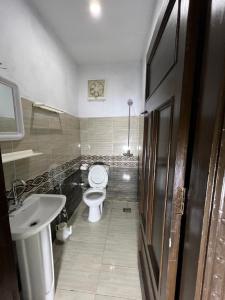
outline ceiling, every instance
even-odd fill
[[[95,19],[90,16],[89,9],[89,0],[29,0],[45,22],[57,36],[61,41],[68,52],[78,64],[116,62],[124,62],[136,60],[140,60],[143,56],[144,51],[148,34],[151,30],[151,24],[152,14],[154,10],[156,0],[100,0],[102,7],[102,15],[100,19]]]

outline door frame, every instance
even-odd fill
[[[221,237],[219,232],[221,224],[221,218],[219,211],[220,207],[222,208],[224,204],[223,193],[223,189],[225,189],[225,185],[223,181],[224,177],[225,159],[225,88],[221,94],[220,103],[218,108],[211,154],[210,161],[208,181],[206,193],[203,223],[202,232],[202,236],[199,255],[196,287],[195,294],[195,300],[205,299],[209,299],[209,294],[212,290],[211,282],[213,274],[213,269],[216,263],[215,260],[216,248],[217,244]],[[225,87],[225,79],[222,84]]]

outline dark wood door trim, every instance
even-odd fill
[[[205,299],[210,299],[210,293],[214,293],[212,283],[213,269],[218,259],[216,252],[217,243],[223,243],[223,237],[220,236],[220,232],[221,220],[224,216],[222,213],[222,209],[224,215],[224,201],[222,191],[225,188],[223,182],[224,178],[225,160],[225,86],[225,78],[221,85],[221,92],[219,96],[220,101],[217,114],[211,153],[209,170],[208,183],[206,193],[204,212],[202,231],[202,235],[198,265],[197,281],[196,285],[195,300]],[[213,275],[220,278],[218,274]]]
[[[208,268],[205,273],[205,260],[209,235],[209,225],[211,220],[214,195],[215,181],[220,140],[220,130],[222,122],[223,106],[225,101],[223,91],[225,81],[223,80],[224,72],[224,54],[225,47],[223,42],[225,21],[224,14],[225,6],[222,2],[218,9],[218,3],[215,3],[214,17],[211,13],[211,6],[215,1],[206,1],[203,5],[200,26],[204,27],[208,30],[202,34],[203,38],[204,51],[201,56],[202,63],[200,64],[201,72],[196,80],[198,89],[195,95],[196,103],[196,120],[193,128],[197,136],[193,136],[192,161],[190,161],[190,187],[188,195],[186,214],[186,222],[183,233],[184,238],[183,259],[182,269],[179,275],[181,279],[181,286],[177,296],[180,299],[190,299],[201,300],[212,299],[210,281],[205,281],[204,286],[210,291],[208,295],[202,293],[202,288],[204,276],[211,273]],[[216,123],[216,127],[213,139],[213,130]],[[209,243],[212,245],[216,245],[216,241]],[[219,98],[220,96],[220,108],[218,108]],[[220,295],[216,299],[222,299]],[[214,231],[214,238],[217,236]],[[217,273],[214,279],[215,284]],[[188,247],[192,244],[192,248]]]
[[[225,138],[224,134],[225,130],[225,71],[220,86],[220,91],[218,94],[218,107],[211,153],[207,188],[205,202],[201,239],[200,250],[198,265],[197,281],[195,295],[195,300],[205,300],[210,299],[210,292],[213,293],[212,281],[213,273],[213,269],[216,264],[216,244],[223,241],[223,237],[219,236],[221,221],[221,217],[224,199],[221,198],[221,190],[223,186],[222,180],[224,175],[225,163],[225,155],[224,157],[225,149]],[[225,18],[214,17],[214,31],[210,25],[210,21],[213,17],[211,12],[212,6],[210,5],[208,12],[208,24],[207,22],[208,33],[207,37],[210,42],[210,27],[217,39],[225,35]],[[220,274],[214,274],[215,278],[221,279],[224,283],[224,278],[220,278]],[[221,13],[225,11],[225,6],[223,3],[223,8],[221,5]],[[225,49],[220,49],[218,53],[223,54]],[[208,49],[214,46],[209,44]],[[225,70],[225,61],[224,66],[223,70]],[[215,89],[215,95],[217,92]],[[206,67],[205,65],[204,72]]]
[[[6,196],[5,191],[5,186],[1,153],[1,148],[0,150],[0,255],[1,259],[0,268],[0,298],[6,300],[18,300],[20,299],[18,287],[17,276],[16,268],[14,258],[12,242],[8,214],[8,208]]]

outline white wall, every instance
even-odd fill
[[[130,62],[128,63],[116,63],[108,64],[86,65],[79,66],[79,117],[102,117],[123,116],[127,116],[128,112],[127,100],[130,98],[134,100],[134,104],[131,111],[132,115],[139,115],[141,111],[141,62]],[[88,81],[92,79],[106,79],[106,101],[102,102],[92,102],[88,101],[88,91],[87,87]]]
[[[63,49],[60,44],[46,29],[34,13],[23,0],[0,0],[0,60],[8,70],[0,70],[0,76],[4,77],[17,83],[19,87],[21,96],[25,97],[29,99],[41,102],[60,108],[73,115],[77,115],[78,110],[77,73],[76,66]]]

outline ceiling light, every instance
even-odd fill
[[[90,3],[89,8],[91,15],[95,18],[99,18],[101,15],[102,9],[99,1],[97,0],[91,0]]]

